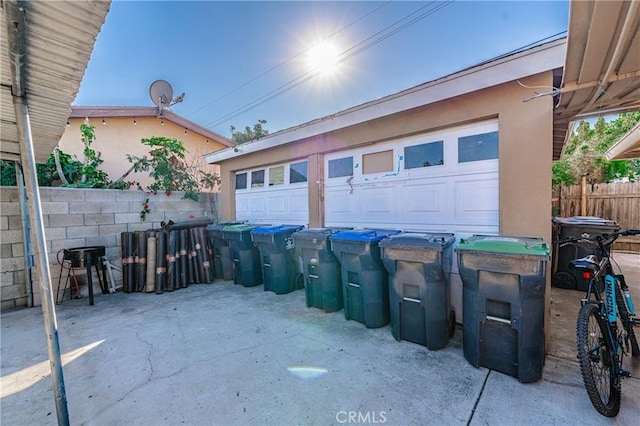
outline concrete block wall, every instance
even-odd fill
[[[219,196],[215,193],[201,193],[199,202],[182,199],[184,192],[175,192],[168,196],[163,193],[149,196],[149,211],[144,222],[140,215],[145,197],[144,192],[137,190],[120,190],[43,187],[40,191],[47,252],[49,260],[53,290],[56,291],[60,269],[56,256],[61,249],[86,246],[105,246],[107,258],[115,265],[121,266],[120,236],[122,232],[141,231],[160,227],[162,221],[182,222],[194,218],[209,217],[215,222],[219,219],[218,210]],[[26,283],[27,274],[31,275],[33,283],[33,306],[40,306],[39,285],[36,266],[26,272],[20,204],[16,187],[0,187],[0,298],[2,311],[30,305]],[[68,270],[64,270],[62,276],[63,284]],[[121,280],[121,275],[115,272],[115,280]],[[83,271],[77,271],[81,276]]]

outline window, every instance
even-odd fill
[[[363,174],[379,173],[382,172],[393,171],[393,150],[384,151],[368,154],[363,154]]]
[[[296,183],[307,182],[308,174],[308,164],[306,160],[302,162],[296,163],[290,165],[290,176],[289,183]]]
[[[251,172],[251,188],[262,187],[264,186],[264,177],[265,171],[263,170],[259,170]]]
[[[436,141],[417,145],[404,147],[405,169],[419,168],[440,165],[444,165],[443,150],[443,141]]]
[[[269,186],[279,185],[283,185],[284,183],[284,166],[277,166],[275,167],[269,168]]]
[[[247,173],[239,173],[241,174],[236,174],[235,178],[235,188],[236,190],[241,189],[246,189],[247,187]]]
[[[458,138],[458,163],[495,159],[498,159],[498,132],[492,132],[488,133],[480,134]]]
[[[340,159],[329,160],[328,164],[329,168],[328,174],[330,178],[345,176],[353,176],[353,157],[338,158]]]

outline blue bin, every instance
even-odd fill
[[[354,319],[364,324],[369,328],[376,328],[381,327],[389,323],[389,305],[388,274],[382,263],[380,253],[379,242],[388,236],[397,234],[401,231],[395,230],[363,229],[339,232],[330,236],[331,248],[341,265],[341,270],[345,319]]]
[[[297,289],[296,283],[297,273],[297,265],[294,254],[294,241],[291,234],[302,229],[302,225],[279,225],[275,226],[256,227],[250,231],[252,240],[255,245],[259,250],[264,286],[264,291],[272,291],[277,294],[284,294],[289,293]]]

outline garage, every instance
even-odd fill
[[[235,174],[236,212],[236,218],[254,223],[307,225],[309,220],[308,199],[308,164],[307,160],[303,160],[240,171]]]

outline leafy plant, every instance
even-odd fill
[[[140,218],[144,221],[149,210],[149,193],[165,192],[168,196],[175,191],[184,191],[183,199],[190,199],[194,201],[199,201],[199,191],[203,188],[213,188],[221,182],[219,176],[204,171],[195,164],[189,164],[185,159],[188,152],[182,142],[175,138],[159,137],[141,139],[142,144],[147,145],[150,149],[147,155],[141,156],[127,155],[128,161],[132,163],[134,172],[148,172],[149,176],[153,178],[154,182],[144,188],[138,184],[138,189],[146,191],[146,196]]]
[[[263,127],[267,122],[266,120],[259,120],[251,129],[249,126],[245,126],[244,132],[237,131],[234,126],[230,126],[230,130],[232,138],[236,144],[240,144],[256,140],[268,135],[269,131]]]

